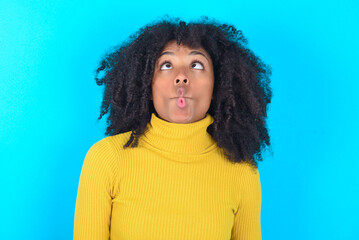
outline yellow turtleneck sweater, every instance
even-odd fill
[[[148,130],[140,139],[138,147],[123,149],[123,145],[127,142],[130,136],[130,132],[107,137],[94,144],[87,153],[83,165],[79,182],[75,213],[74,230],[74,240],[177,240],[218,240],[261,239],[260,219],[261,199],[261,190],[258,170],[245,163],[239,163],[233,164],[226,159],[222,151],[205,129],[214,121],[209,114],[202,120],[187,124],[179,124],[167,122],[153,114],[148,126]]]

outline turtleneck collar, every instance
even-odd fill
[[[164,120],[159,118],[156,114],[152,113],[151,117],[151,121],[147,124],[148,129],[143,136],[143,140],[147,143],[160,150],[173,153],[192,154],[205,152],[215,144],[215,141],[207,131],[207,127],[215,121],[211,115],[207,114],[206,117],[196,122],[184,124],[174,123],[168,122]]]

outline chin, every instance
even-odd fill
[[[190,119],[180,118],[174,118],[169,122],[178,123],[182,123],[182,124],[194,122]]]
[[[168,121],[170,122],[177,123],[189,123],[194,122],[194,119],[192,115],[184,114],[171,114],[169,117]]]
[[[178,123],[191,123],[199,121],[203,119],[205,119],[203,118],[207,115],[202,116],[204,117],[195,116],[191,116],[193,115],[187,116],[184,115],[180,116],[173,116],[171,117],[171,121],[169,122]]]

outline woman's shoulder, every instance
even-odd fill
[[[98,175],[102,175],[104,174],[109,176],[118,175],[120,167],[121,151],[123,151],[123,146],[127,141],[130,136],[131,132],[127,132],[129,133],[124,133],[105,137],[94,143],[89,149],[86,154],[83,164],[83,171],[86,172],[94,172],[92,173],[98,172]]]
[[[109,136],[105,137],[94,143],[90,148],[87,154],[93,154],[105,156],[109,156],[111,155],[112,157],[123,150],[123,146],[126,144],[130,137],[131,133],[132,132],[124,132],[126,133],[115,134],[117,135]]]
[[[252,164],[246,161],[241,161],[243,162],[235,163],[230,163],[233,164],[233,167],[237,173],[238,174],[243,176],[250,175],[255,175],[259,174],[258,168]]]
[[[250,163],[243,161],[244,162],[236,163],[234,167],[235,171],[234,170],[235,186],[236,184],[238,190],[240,190],[240,193],[246,195],[252,195],[254,194],[256,199],[260,199],[261,191],[260,175],[257,167]]]
[[[111,136],[106,137],[100,141],[105,141],[110,145],[111,145],[113,149],[117,151],[117,152],[123,150],[123,146],[127,143],[130,138],[131,134],[131,131],[123,133],[122,133]]]
[[[256,185],[260,184],[260,176],[258,168],[252,164],[248,162],[244,161],[237,163],[231,163],[232,167],[231,165],[233,175],[233,179],[235,179],[236,184],[239,184],[241,189],[243,186],[255,184]]]

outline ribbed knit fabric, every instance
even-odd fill
[[[74,232],[74,240],[190,240],[236,240],[243,239],[248,240],[261,239],[260,217],[261,205],[261,190],[258,170],[246,163],[239,163],[233,164],[226,159],[222,151],[205,129],[214,121],[209,114],[203,119],[194,123],[184,124],[169,123],[152,114],[152,118],[148,126],[148,131],[141,137],[138,147],[123,149],[123,145],[127,142],[130,136],[130,132],[107,137],[94,144],[87,153],[82,168],[78,189],[75,213]]]

